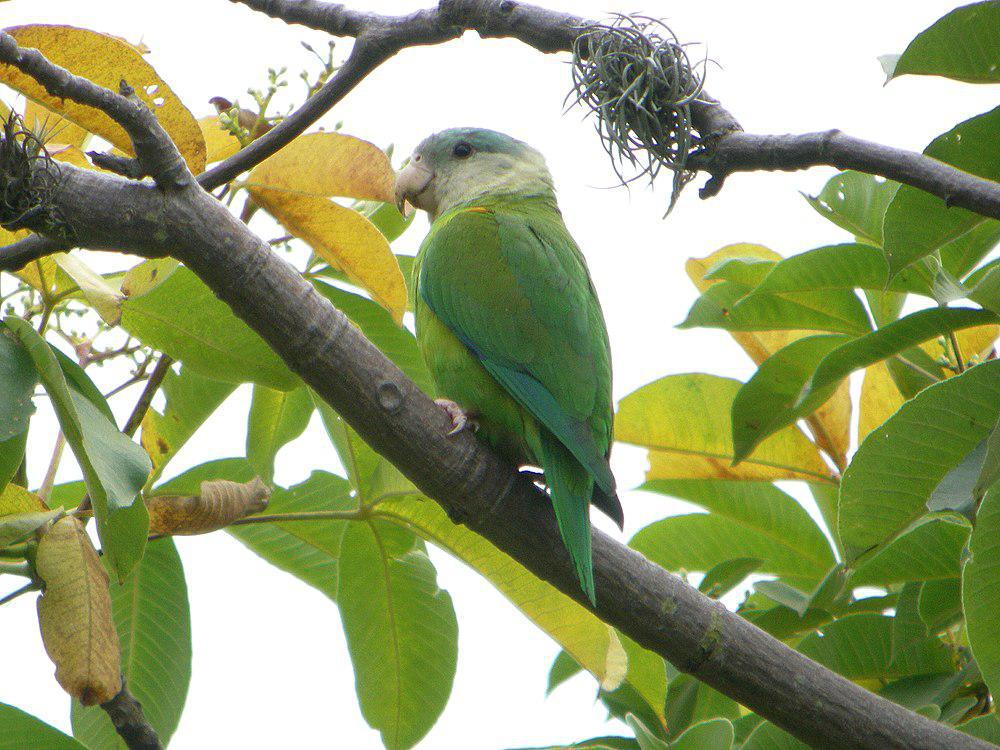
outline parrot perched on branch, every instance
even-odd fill
[[[479,436],[515,465],[541,467],[561,533],[586,596],[595,603],[589,508],[591,502],[622,526],[623,514],[608,461],[612,440],[611,365],[608,338],[602,312],[582,254],[566,228],[557,205],[552,179],[540,152],[500,132],[459,127],[434,134],[420,144],[397,179],[396,198],[402,211],[407,202],[428,212],[433,222],[415,260],[413,275],[416,339],[455,431],[474,425]]]

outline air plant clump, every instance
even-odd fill
[[[664,167],[673,172],[673,190],[668,214],[682,189],[695,175],[685,167],[696,137],[692,133],[690,105],[702,92],[703,76],[691,63],[684,46],[663,22],[649,17],[618,15],[611,22],[588,27],[576,39],[573,52],[573,89],[568,97],[590,109],[596,116],[596,128],[619,179],[626,184],[646,176],[652,183]]]
[[[11,231],[27,227],[39,227],[49,222],[50,196],[58,184],[59,170],[45,148],[46,133],[36,134],[26,126],[20,115],[13,112],[3,119],[0,135],[0,225]]]

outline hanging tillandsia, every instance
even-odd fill
[[[667,213],[672,209],[682,189],[695,175],[687,167],[687,159],[696,141],[692,131],[690,105],[702,92],[704,63],[693,66],[686,50],[669,27],[660,20],[643,16],[616,15],[610,23],[593,25],[578,36],[573,47],[573,88],[568,98],[591,109],[596,115],[596,130],[618,176],[624,185],[646,176],[652,183],[664,167],[673,172],[672,196]]]

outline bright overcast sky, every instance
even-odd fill
[[[373,74],[323,121],[329,127],[343,120],[344,131],[405,153],[430,132],[459,124],[491,127],[530,142],[547,155],[568,225],[587,256],[606,313],[614,357],[616,399],[663,374],[701,371],[746,378],[751,364],[724,332],[675,330],[696,295],[682,268],[685,260],[736,242],[763,243],[785,255],[848,238],[812,211],[799,192],[817,192],[834,170],[789,174],[743,174],[730,178],[720,197],[700,202],[693,183],[668,219],[662,220],[669,186],[614,188],[614,176],[590,124],[577,109],[562,113],[570,75],[565,56],[545,56],[514,41],[483,41],[473,34],[446,46],[406,50]],[[639,11],[666,18],[682,41],[704,43],[691,55],[712,57],[707,87],[751,132],[780,133],[840,128],[854,135],[917,151],[951,125],[995,106],[996,87],[977,87],[939,79],[905,77],[885,87],[877,55],[901,51],[913,36],[959,3],[945,0],[844,0],[834,3],[633,0],[547,0],[550,7],[598,18],[610,11]],[[322,594],[265,563],[223,532],[204,537],[178,539],[190,591],[194,639],[193,676],[186,709],[171,747],[341,747],[362,750],[381,747],[377,733],[367,727],[357,707],[350,664],[336,608]],[[421,748],[507,748],[561,743],[619,730],[606,722],[593,680],[581,675],[545,698],[546,674],[558,649],[484,580],[434,549],[440,584],[452,593],[460,626],[459,664],[451,701]],[[326,36],[276,21],[224,0],[175,0],[171,2],[16,0],[0,5],[0,24],[57,23],[92,28],[148,44],[150,61],[198,117],[210,114],[209,97],[244,98],[247,86],[263,86],[268,67],[289,67],[292,91],[301,85],[295,75],[310,62],[299,41],[323,49]],[[0,698],[69,731],[68,699],[56,684],[39,638],[33,597],[24,596],[0,611],[4,646]],[[210,458],[243,454],[248,391],[242,388],[183,450],[167,472],[173,474]],[[337,460],[317,423],[279,455],[277,481],[292,485],[316,468],[337,470]],[[682,507],[658,496],[625,492],[626,539],[643,525]],[[622,449],[613,462],[621,487],[640,483],[644,459],[637,450]],[[430,2],[354,2],[388,14],[406,12]],[[49,433],[29,464],[37,484],[48,458]],[[422,217],[398,245],[412,253],[427,229]]]

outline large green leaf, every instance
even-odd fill
[[[957,238],[987,223],[997,224],[994,220],[965,209],[948,206],[944,200],[911,186],[902,185],[886,212],[884,224],[884,248],[892,276],[917,260],[938,250]],[[967,120],[934,140],[924,151],[926,155],[952,165],[964,171],[992,180],[1000,180],[1000,161],[997,157],[996,140],[1000,127],[1000,107],[989,112]]]
[[[985,453],[980,474],[977,479],[974,491],[977,497],[981,497],[991,486],[1000,481],[1000,418],[990,435],[986,440]],[[0,481],[2,481],[2,474],[0,474]]]
[[[544,632],[554,639],[574,660],[594,675],[604,689],[615,690],[626,676],[626,653],[615,631],[578,603],[532,573],[480,536],[462,526],[452,523],[439,504],[413,494],[383,499],[373,511],[376,516],[411,528],[424,539],[447,551],[464,562],[490,582]]]
[[[147,483],[153,483],[181,448],[216,409],[235,389],[235,384],[212,379],[204,376],[184,365],[179,374],[169,368],[160,387],[166,401],[162,413],[153,408],[148,411],[142,421],[140,441],[153,461],[154,469]]]
[[[727,750],[732,747],[734,739],[734,730],[733,725],[727,718],[713,718],[693,725],[684,731],[670,746],[671,750]]]
[[[301,435],[306,428],[314,408],[311,394],[305,386],[288,391],[279,391],[260,385],[254,385],[248,421],[246,447],[247,458],[258,474],[269,483],[273,478],[275,456],[282,447]]]
[[[740,707],[735,701],[689,675],[681,674],[671,679],[668,689],[666,719],[670,737],[674,739],[681,735],[686,728],[706,720],[716,718],[724,718],[734,721],[740,714]]]
[[[121,326],[145,344],[166,353],[198,372],[213,379],[236,383],[250,381],[281,390],[288,390],[300,384],[299,380],[261,338],[244,323],[204,284],[187,268],[178,268],[165,280],[146,294],[126,299],[122,306]]]
[[[789,292],[778,295],[759,291],[747,284],[731,281],[720,281],[707,288],[691,309],[679,328],[705,327],[719,328],[730,331],[793,330],[824,330],[860,335],[871,329],[867,313],[857,295],[851,289],[838,289],[821,292]]]
[[[1000,745],[1000,719],[995,709],[991,714],[975,718],[960,725],[957,728],[962,731],[973,736],[983,739],[994,744]]]
[[[38,375],[31,358],[20,344],[7,329],[0,328],[0,444],[23,434],[27,429],[34,406],[32,399],[34,389],[38,382]]]
[[[895,678],[924,673],[950,671],[952,662],[948,649],[938,639],[929,639],[904,650],[893,659],[892,646],[892,618],[875,614],[857,614],[844,617],[824,626],[822,637],[817,633],[807,635],[797,647],[800,652],[827,667],[852,680]]]
[[[94,509],[103,550],[119,581],[123,580],[142,557],[148,530],[148,513],[138,494],[151,470],[150,458],[142,448],[120,432],[113,422],[66,378],[52,350],[27,322],[17,318],[8,318],[6,322],[25,347],[51,400],[63,432],[81,468]]]
[[[970,524],[965,520],[949,514],[932,514],[920,518],[888,544],[875,550],[872,554],[859,559],[850,580],[852,586],[885,586],[912,581],[952,578],[960,574],[962,552],[969,538]]]
[[[740,395],[734,401],[734,424],[739,428],[739,441],[736,457],[741,458],[774,432],[812,413],[830,398],[842,381],[854,371],[908,351],[917,344],[954,331],[997,322],[997,316],[991,312],[969,308],[947,308],[937,307],[918,311],[868,334],[841,344],[821,354],[829,339],[821,339],[811,344],[801,344],[790,352],[780,356],[777,364],[766,369],[752,389],[750,397],[744,395],[738,414],[735,410]],[[766,405],[759,405],[751,400],[754,391],[760,399],[767,395]],[[812,376],[802,377],[814,365]],[[742,420],[735,424],[737,416]]]
[[[0,703],[0,750],[87,750],[86,746],[37,718],[11,705]]]
[[[1000,695],[1000,632],[997,625],[1000,620],[1000,487],[995,486],[985,496],[978,512],[970,544],[971,557],[965,566],[962,578],[962,598],[968,634],[973,653],[992,695]]]
[[[971,300],[1000,315],[1000,264],[997,264],[981,276],[969,296]]]
[[[899,183],[877,179],[874,175],[853,171],[845,171],[830,179],[816,197],[804,196],[814,209],[833,223],[849,232],[860,240],[881,246],[883,218],[888,206],[899,187]]]
[[[855,455],[843,478],[840,497],[839,530],[851,558],[894,537],[926,511],[926,502],[943,477],[991,432],[1000,411],[1000,361],[993,360],[976,366],[961,374],[931,386],[906,403],[884,424],[869,434]]]
[[[435,570],[418,540],[402,527],[380,521],[350,524],[342,539],[338,596],[342,620],[355,673],[355,684],[365,721],[380,731],[386,750],[411,748],[426,734],[445,707],[454,679],[457,656],[457,621],[449,594],[437,586]]]
[[[122,585],[111,584],[112,611],[121,647],[123,677],[130,691],[141,702],[146,717],[165,746],[178,724],[184,705],[191,673],[191,631],[186,584],[180,558],[171,538],[150,542],[142,559]],[[71,713],[74,735],[93,750],[113,750],[126,747],[105,712],[96,706],[85,707],[74,700]]]
[[[850,337],[836,334],[802,337],[776,352],[761,364],[749,381],[741,387],[733,402],[731,410],[735,460],[743,460],[765,437],[794,422],[794,407],[804,386],[825,356],[838,347],[850,341]]]
[[[764,721],[748,737],[741,750],[808,750],[808,746],[770,722]]]
[[[653,561],[670,570],[706,571],[734,556],[761,559],[759,570],[802,582],[817,583],[834,563],[833,553],[822,531],[794,499],[771,484],[760,482],[658,480],[645,483],[644,488],[682,499],[703,506],[710,513],[673,516],[653,523],[638,532],[628,544]]]
[[[831,481],[830,472],[815,447],[798,428],[791,426],[768,438],[739,466],[731,466],[734,454],[730,413],[734,399],[742,384],[736,380],[705,374],[685,374],[664,377],[643,387],[622,399],[616,418],[616,439],[650,449],[650,467],[646,479],[687,479],[691,478],[772,480],[777,479],[799,479]]]
[[[899,57],[891,56],[886,64],[888,77],[893,78],[905,74],[936,75],[973,83],[1000,83],[1000,35],[1000,5],[994,0],[987,0],[957,8],[944,16],[914,38]]]
[[[0,443],[0,493],[16,473],[21,464],[24,457],[28,432],[25,431],[18,435]]]

